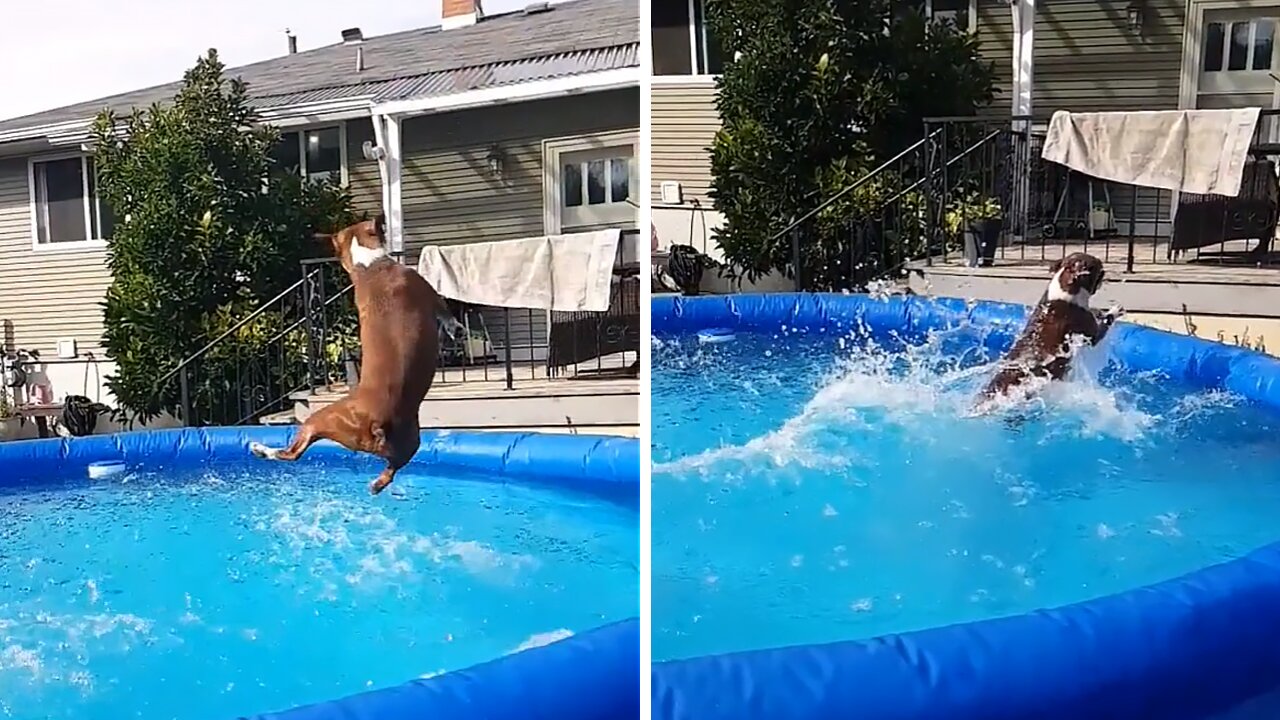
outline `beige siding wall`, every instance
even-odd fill
[[[629,130],[640,132],[639,89],[613,91],[427,116],[407,120],[402,127],[404,159],[402,200],[404,209],[406,261],[415,264],[425,244],[453,244],[514,239],[544,234],[543,177],[543,140]],[[511,342],[505,342],[503,310],[487,309],[467,319],[475,330],[481,321],[500,348],[509,347],[515,359],[543,358],[548,335],[545,311],[511,310]],[[374,138],[370,121],[348,123],[349,187],[359,208],[376,213],[382,201],[377,163],[363,159],[361,143]],[[488,157],[492,145],[499,145],[506,157],[503,180],[488,178]]]
[[[1128,29],[1126,5],[1122,3],[1102,3],[1091,0],[1058,0],[1038,6],[1035,43],[1035,96],[1032,103],[1038,107],[1036,114],[1047,117],[1055,109],[1084,111],[1176,109],[1178,105],[1182,35],[1185,17],[1183,0],[1150,0],[1146,3],[1144,32],[1140,38]]]
[[[664,78],[663,82],[653,84],[651,99],[651,163],[652,199],[656,204],[660,199],[660,186],[663,181],[681,182],[686,205],[696,198],[706,209],[712,207],[708,192],[711,186],[710,147],[720,123],[715,104],[715,87],[712,78],[693,78],[677,82]]]
[[[27,159],[0,159],[0,319],[4,329],[0,336],[7,345],[10,322],[13,346],[37,350],[46,357],[53,357],[58,339],[75,338],[82,352],[101,353],[102,312],[100,304],[111,279],[105,264],[105,252],[98,250],[58,253],[33,251]]]
[[[1055,110],[1086,111],[1175,109],[1178,105],[1182,37],[1185,20],[1184,0],[1147,0],[1144,30],[1140,38],[1128,29],[1126,4],[1098,2],[1094,0],[1058,0],[1038,4],[1034,43],[1034,114],[1045,119]],[[1004,0],[979,0],[978,33],[983,55],[994,63],[1001,91],[992,110],[1008,112],[1011,100],[1013,26],[1011,9]]]
[[[516,238],[543,233],[542,139],[639,128],[639,90],[623,90],[425,117],[405,123],[404,199],[410,261],[416,262],[417,251],[425,242],[453,243]],[[26,158],[0,160],[0,321],[12,324],[14,345],[52,355],[60,338],[75,338],[82,351],[101,353],[102,312],[100,305],[110,281],[103,250],[63,253],[33,252]],[[360,144],[373,136],[369,121],[353,121],[348,125],[350,186],[358,207],[376,212],[380,204],[380,182],[376,163],[362,159]],[[485,177],[489,147],[496,142],[508,153],[506,180],[499,182]]]
[[[625,130],[639,131],[639,90],[631,89],[425,116],[408,120],[403,125],[404,162],[402,195],[408,260],[415,263],[424,244],[449,244],[521,238],[544,234],[542,140]],[[362,121],[348,125],[349,183],[360,207],[374,211],[381,202],[377,163],[362,159],[360,143],[372,139],[372,124]],[[505,177],[500,181],[487,177],[489,147],[498,143],[505,155]]]
[[[1005,0],[979,0],[976,31],[982,57],[993,64],[996,77],[997,92],[991,105],[986,111],[992,114],[1009,115],[1012,103],[1011,90],[1012,86],[1013,26],[1011,9]]]
[[[1105,3],[1092,0],[1056,0],[1038,4],[1034,39],[1033,114],[1038,120],[1045,121],[1058,109],[1077,112],[1174,109],[1178,108],[1182,37],[1185,21],[1184,0],[1147,0],[1144,30],[1140,38],[1128,29],[1126,3]],[[1006,115],[1011,107],[1013,26],[1011,10],[1005,0],[979,0],[978,35],[983,56],[994,63],[999,91],[989,113]],[[1136,216],[1140,233],[1168,232],[1169,196],[1150,189],[1139,189]],[[1131,188],[1111,185],[1113,214],[1126,235],[1134,195]]]

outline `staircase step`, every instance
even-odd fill
[[[259,423],[263,425],[292,425],[298,422],[293,408],[264,416],[259,419]]]

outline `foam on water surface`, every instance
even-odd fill
[[[365,487],[377,469],[368,463],[283,465],[257,463],[8,486],[0,502],[0,717],[105,720],[136,718],[222,719],[316,702],[468,666],[637,614],[637,517],[633,509],[550,489],[455,478],[411,468],[399,476],[392,494],[370,498]]]
[[[1108,366],[1106,346],[1085,351],[1070,382],[1049,384],[1027,402],[1004,404],[988,415],[973,416],[976,396],[995,368],[978,329],[962,328],[933,335],[921,346],[868,347],[855,338],[791,333],[740,334],[735,344],[707,345],[679,336],[654,345],[654,528],[654,653],[656,659],[874,636],[1057,606],[1134,588],[1226,560],[1280,538],[1273,519],[1280,514],[1280,445],[1274,442],[1278,419],[1228,394],[1171,387],[1158,373],[1127,377]]]

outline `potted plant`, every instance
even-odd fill
[[[0,441],[19,439],[22,428],[22,422],[20,417],[16,415],[11,398],[7,392],[0,390]]]
[[[963,236],[965,261],[968,267],[989,266],[993,264],[1003,222],[1003,212],[998,200],[975,193],[970,194],[950,204],[944,219],[947,231],[951,237]]]

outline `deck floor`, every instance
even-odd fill
[[[583,379],[579,378],[559,379],[517,379],[512,389],[508,390],[504,380],[469,380],[465,382],[438,382],[433,385],[428,397],[431,401],[454,399],[515,398],[640,394],[640,381],[636,378]],[[347,394],[346,385],[336,385],[318,391],[315,396],[321,398],[335,398]]]

